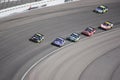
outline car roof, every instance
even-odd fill
[[[44,35],[40,33],[36,33],[35,35],[41,36],[45,36]]]
[[[55,38],[57,39],[64,40],[64,38],[60,37]]]
[[[98,7],[104,8],[108,8],[106,7],[108,6],[102,5]]]
[[[94,28],[92,27],[88,27],[84,30],[89,32],[94,30]]]
[[[109,21],[104,22],[107,24],[113,24]]]
[[[94,28],[90,26],[86,28],[93,30]]]
[[[77,35],[81,35],[79,33],[74,32],[71,34]]]

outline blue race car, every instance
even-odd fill
[[[94,10],[94,12],[102,14],[108,12],[108,7],[103,5],[99,6]]]
[[[73,33],[66,39],[72,41],[72,42],[76,42],[79,41],[80,37],[80,34],[78,33]]]
[[[65,44],[65,40],[63,38],[59,37],[55,39],[52,43],[54,45],[59,46],[57,47],[61,47]]]
[[[39,33],[37,33],[33,35],[30,39],[30,41],[32,41],[38,43],[42,42],[44,39],[44,35]]]

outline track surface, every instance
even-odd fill
[[[114,74],[114,70],[116,70],[116,66],[119,66],[120,62],[120,51],[119,53],[120,44],[119,39],[120,41],[120,29],[119,29],[117,30],[116,30],[109,32],[100,33],[88,39],[89,38],[85,38],[69,47],[67,47],[57,52],[53,55],[46,59],[38,65],[32,70],[29,73],[24,80],[112,80]],[[116,77],[118,78],[114,77],[118,80],[120,79],[120,78]],[[113,80],[115,80],[114,78]],[[118,77],[118,74],[117,75]]]
[[[0,29],[0,80],[12,80],[12,79],[16,73],[17,78],[14,79],[16,80],[20,80],[22,76],[29,67],[35,62],[39,59],[46,55],[50,52],[59,48],[56,47],[49,44],[57,37],[60,36],[64,37],[68,36],[71,32],[80,32],[90,25],[90,26],[97,27],[103,22],[107,20],[109,20],[116,24],[115,27],[119,27],[120,19],[120,13],[119,15],[120,10],[119,7],[120,7],[119,3],[112,3],[110,4],[105,4],[110,7],[109,13],[108,13],[101,15],[96,14],[91,11],[95,8],[96,8],[96,5],[92,6],[81,7],[73,8],[66,10],[61,11],[63,12],[59,12],[59,11],[53,14],[52,13],[45,15],[34,15],[26,17],[23,17],[5,21],[1,20]],[[40,44],[36,44],[28,40],[34,33],[38,32],[39,32],[45,35],[45,40],[44,42]],[[102,30],[98,30],[98,34],[100,32],[102,32]],[[20,69],[20,67],[22,71],[20,71],[21,73],[18,72]],[[68,40],[66,44],[69,44]]]

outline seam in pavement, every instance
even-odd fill
[[[114,48],[113,49],[100,56],[95,59],[90,63],[88,64],[86,68],[82,71],[79,77],[79,80],[81,79],[81,77],[87,69],[87,68],[93,64],[94,62],[102,57],[107,54],[110,54],[108,52],[110,52],[116,48],[117,47]],[[119,47],[120,45],[118,46],[116,46]],[[108,79],[111,80],[113,79]],[[119,64],[119,66],[120,66],[120,65]],[[115,71],[114,70],[114,72],[115,72]]]
[[[118,64],[118,65],[112,73],[110,79],[108,80],[113,80],[114,73],[118,70],[119,67],[120,69],[120,64]]]

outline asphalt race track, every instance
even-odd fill
[[[114,73],[112,74],[116,68],[116,66],[120,66],[120,51],[119,53],[120,44],[119,39],[120,41],[120,29],[109,32],[106,32],[98,34],[93,37],[92,36],[89,40],[88,38],[83,39],[76,44],[76,43],[69,47],[66,47],[59,51],[55,54],[46,59],[34,68],[29,73],[25,78],[24,80],[115,80],[115,79],[112,79],[114,75]],[[120,78],[116,77],[118,78],[114,77],[116,78],[116,80],[119,80]],[[117,76],[120,74],[118,73],[116,76]],[[113,35],[114,34],[116,35]]]
[[[105,35],[110,34],[112,34],[107,38],[110,38],[110,40],[103,42],[103,45],[108,46],[106,45],[111,43],[112,43],[111,45],[109,50],[106,49],[107,47],[104,49],[108,51],[112,49],[112,51],[108,52],[111,58],[113,57],[111,55],[119,57],[118,55],[120,51],[119,50],[120,47],[116,47],[119,46],[120,34],[119,28],[120,24],[120,8],[119,10],[120,5],[120,1],[116,3],[110,3],[106,4],[109,8],[109,12],[105,14],[101,15],[92,12],[92,10],[96,8],[97,6],[98,5],[81,6],[74,5],[78,7],[76,7],[63,10],[49,13],[44,15],[45,14],[40,14],[39,15],[40,10],[35,10],[23,13],[21,18],[21,16],[20,15],[16,15],[15,17],[11,19],[11,16],[7,18],[0,20],[0,80],[21,80],[22,77],[25,72],[37,61],[43,57],[47,55],[53,51],[59,49],[59,48],[54,46],[50,44],[56,37],[61,36],[65,39],[70,34],[73,32],[79,32],[83,31],[86,27],[91,26],[95,27],[97,30],[96,35],[90,38],[86,38],[86,36],[82,35],[80,36],[82,37],[81,41],[85,40],[84,39],[89,41],[89,39],[91,40],[93,39],[97,40],[96,36],[102,34],[105,38]],[[102,60],[106,59],[107,53],[104,58],[104,56],[100,58],[93,62],[91,63],[94,65],[91,65],[84,70],[81,75],[80,80],[86,80],[84,76],[85,76],[89,75],[87,74],[93,72],[93,75],[92,74],[87,77],[91,77],[88,79],[95,80],[90,76],[94,76],[97,73],[92,71],[95,66],[97,66],[101,70],[99,64],[95,64],[97,63]],[[40,44],[37,44],[29,41],[29,39],[35,32],[39,32],[45,35],[45,41]],[[106,31],[98,29],[99,25],[105,21],[107,21],[108,20],[115,24],[113,32],[111,31],[113,30]],[[115,80],[120,79],[118,75],[115,75],[120,72],[118,63],[120,62],[118,58],[115,58],[115,66],[111,66],[107,71],[113,71],[113,67],[115,69],[113,74],[114,74],[111,80]],[[66,41],[66,45],[67,45],[71,47],[77,44],[78,43],[72,43],[68,41]],[[111,64],[109,62],[108,65],[106,63],[105,67],[106,67]],[[39,14],[37,14],[33,15],[30,15],[35,12]],[[98,41],[104,40],[103,38],[99,40]],[[71,80],[69,79],[61,79],[64,80]],[[111,54],[113,53],[117,53],[115,55]],[[116,44],[113,45],[112,41]],[[117,44],[114,42],[118,42],[118,44]],[[104,32],[106,33],[104,35],[103,31]],[[20,16],[20,17],[16,17],[16,16]],[[106,80],[108,79],[104,79],[102,80]],[[82,45],[80,44],[78,44],[78,45]],[[98,46],[98,47],[102,48],[99,46]],[[94,49],[94,48],[95,47],[91,48]],[[61,52],[63,48],[62,47]],[[72,73],[71,76],[72,78]],[[35,80],[37,79],[32,79]],[[53,80],[55,79],[50,79]],[[95,79],[98,80],[100,79]]]

